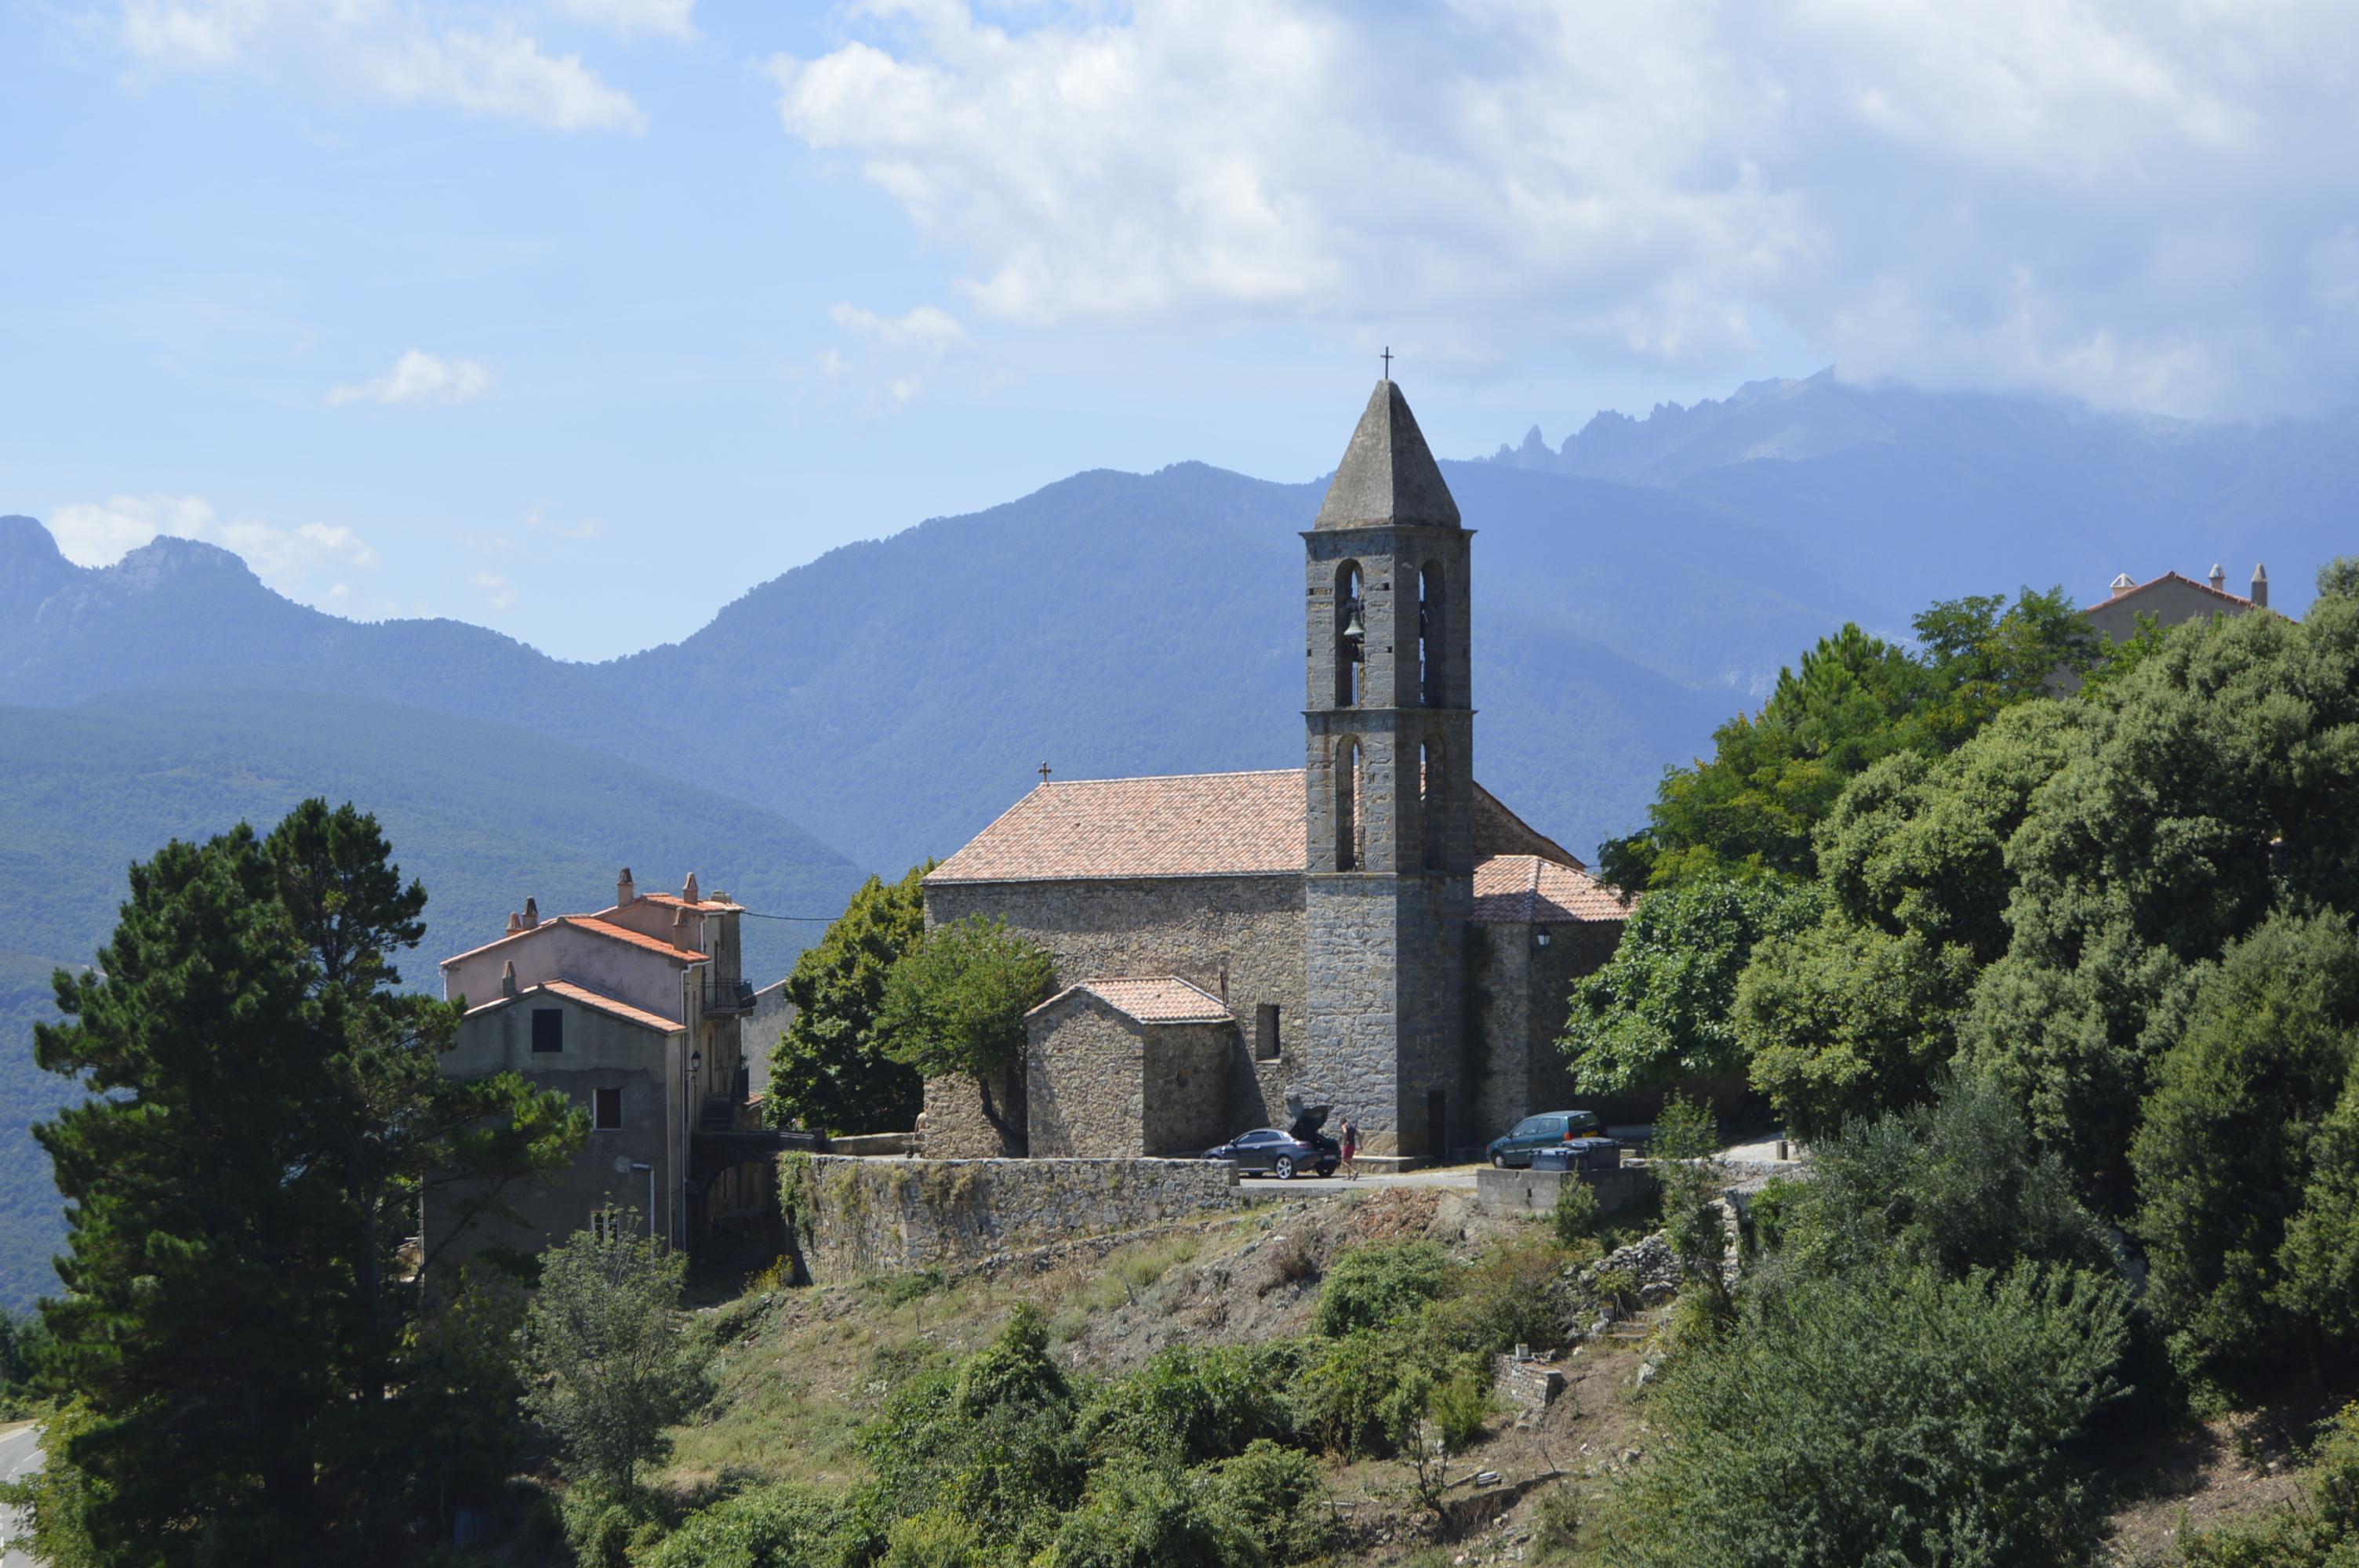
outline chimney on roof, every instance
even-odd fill
[[[2210,586],[2216,591],[2224,592],[2225,574],[2222,565],[2215,562],[2210,570],[2209,577]]]
[[[626,866],[621,870],[617,884],[616,902],[618,905],[629,905],[636,896],[631,870]]]
[[[508,935],[516,935],[524,929],[522,920],[519,914],[512,911],[507,919],[506,931]]]
[[[687,951],[696,951],[696,940],[700,933],[700,922],[687,908],[676,908],[673,914],[671,940],[676,946]]]
[[[517,980],[513,960],[505,963],[501,982],[502,995],[513,997],[517,994],[518,989]]]
[[[526,901],[522,917],[522,926],[527,930],[537,928],[539,919],[536,899],[529,895]]]
[[[701,902],[696,872],[691,871],[686,876],[680,896],[683,902],[692,903]]]
[[[2265,565],[2256,563],[2252,578],[2250,597],[2253,604],[2257,608],[2267,608],[2268,603],[2268,584]]]
[[[2117,575],[2109,586],[2112,596],[2117,596],[2133,589],[2137,586],[2125,572]]]

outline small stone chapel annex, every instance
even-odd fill
[[[1472,537],[1397,385],[1377,384],[1306,540],[1306,764],[1299,770],[1041,783],[924,880],[928,924],[996,915],[1053,954],[1060,990],[1028,1015],[1027,1056],[996,1085],[940,1078],[929,1083],[920,1152],[929,1157],[1190,1155],[1246,1128],[1287,1122],[1288,1100],[1353,1119],[1370,1156],[1417,1160],[1474,1149],[1526,1113],[1571,1102],[1566,1068],[1556,1045],[1571,982],[1610,957],[1630,909],[1571,853],[1528,826],[1474,781],[1470,571]]]

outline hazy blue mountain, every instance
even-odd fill
[[[50,1015],[49,975],[56,966],[87,964],[114,925],[127,866],[174,837],[206,838],[245,818],[265,827],[307,794],[356,801],[379,816],[403,870],[429,891],[427,941],[403,969],[407,983],[437,988],[436,959],[495,936],[528,894],[548,913],[600,908],[611,902],[617,868],[629,863],[644,887],[671,887],[690,870],[757,910],[789,914],[833,914],[860,878],[849,862],[772,813],[682,780],[506,725],[362,698],[281,690],[116,693],[58,709],[0,708],[0,1304],[20,1304],[51,1283],[47,1266],[61,1230],[45,1162],[25,1128],[62,1100],[66,1086],[31,1066],[29,1024]],[[745,922],[745,963],[762,981],[780,976],[821,925],[755,919]]]
[[[1278,485],[1186,463],[1150,475],[1086,472],[998,508],[838,550],[750,591],[687,640],[602,665],[564,665],[477,629],[443,622],[347,622],[279,600],[224,551],[162,539],[101,570],[62,567],[37,525],[0,535],[0,579],[50,585],[38,604],[0,607],[0,700],[40,704],[140,686],[306,687],[488,716],[668,770],[692,757],[700,782],[778,811],[865,865],[888,871],[954,848],[1032,784],[1043,760],[1065,776],[1295,764],[1301,755],[1300,540],[1318,503],[1318,485]],[[1476,542],[1479,775],[1541,826],[1577,845],[1624,829],[1639,811],[1664,759],[1692,755],[1717,718],[1763,683],[1800,643],[1849,612],[1807,563],[1725,508],[1652,491],[1458,463],[1450,471]]]
[[[2274,605],[2298,613],[2320,562],[2359,545],[2348,524],[2359,503],[2359,420],[2349,416],[2251,425],[2101,413],[2057,400],[1846,384],[1830,370],[1807,379],[1747,384],[1726,400],[1658,406],[1645,420],[1603,412],[1552,449],[1536,427],[1520,446],[1499,448],[1494,465],[1645,485],[1728,510],[1823,564],[1834,598],[1893,615],[1973,586],[2062,585],[2086,603],[2120,572],[2143,581],[2169,568],[2200,578],[2217,561],[2241,593],[2256,561],[2271,566]]]

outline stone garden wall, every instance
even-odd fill
[[[1227,1210],[1240,1199],[1235,1174],[1226,1163],[1156,1159],[1074,1159],[878,1160],[792,1153],[781,1157],[779,1197],[807,1271],[816,1283],[837,1283],[872,1273],[975,1262],[999,1253],[1050,1245],[1090,1234],[1139,1230]]]

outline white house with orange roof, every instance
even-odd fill
[[[639,892],[625,867],[610,908],[543,918],[532,898],[496,939],[441,961],[446,998],[466,1005],[455,1043],[440,1060],[443,1073],[462,1078],[515,1070],[540,1087],[565,1093],[589,1118],[590,1138],[571,1169],[502,1195],[504,1215],[482,1220],[463,1238],[438,1233],[438,1206],[429,1199],[423,1227],[429,1268],[490,1245],[528,1253],[584,1227],[616,1222],[620,1216],[675,1246],[690,1246],[731,1219],[768,1220],[766,1137],[746,1125],[749,1077],[741,1027],[756,999],[740,968],[739,906],[719,892],[704,897],[692,872],[679,894]]]

